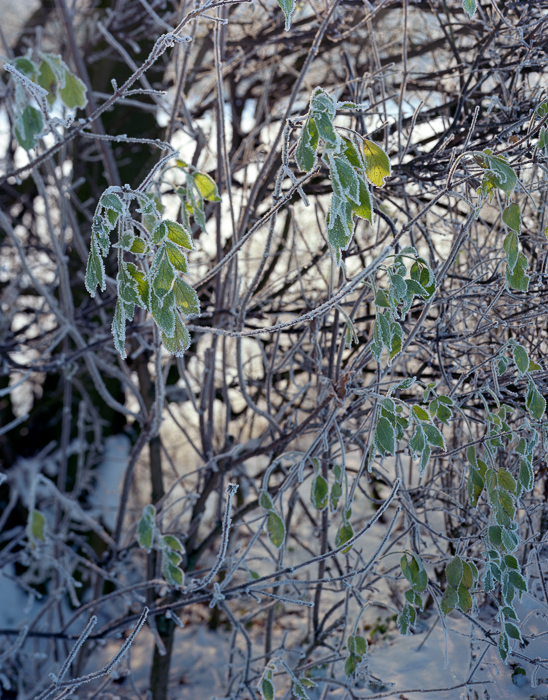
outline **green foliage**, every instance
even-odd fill
[[[37,146],[39,136],[44,132],[46,125],[44,121],[44,114],[52,108],[58,98],[68,109],[84,108],[87,103],[86,86],[68,67],[59,55],[35,51],[34,55],[20,56],[11,61],[11,65],[24,76],[34,83],[39,87],[33,91],[32,85],[26,84],[18,75],[11,73],[15,81],[15,135],[19,145],[28,151]],[[44,113],[31,104],[31,98],[37,98]],[[47,92],[46,98],[40,97],[39,88]],[[51,117],[47,114],[48,122]]]
[[[109,187],[102,196],[98,204],[92,223],[92,236],[85,278],[86,289],[94,298],[97,286],[104,292],[106,285],[103,258],[107,258],[111,245],[111,232],[116,229],[119,241],[111,247],[118,249],[118,271],[117,282],[118,296],[112,326],[115,347],[122,357],[126,357],[125,342],[126,321],[133,319],[136,306],[150,312],[160,331],[164,347],[178,357],[190,346],[190,336],[184,324],[183,317],[201,312],[197,293],[178,276],[188,271],[187,259],[183,250],[193,250],[192,236],[189,231],[175,221],[161,220],[161,205],[154,195],[135,192],[127,188]],[[140,207],[137,212],[142,214],[142,224],[140,228],[130,214],[131,200],[136,200]],[[209,180],[201,179],[201,187],[211,197],[215,196],[213,188],[209,187]],[[139,261],[145,256],[152,258],[148,271],[139,267]],[[126,254],[134,257],[135,263],[124,259]],[[136,236],[133,232],[137,227],[142,236]]]
[[[472,607],[472,599],[470,591],[475,585],[478,579],[478,570],[473,562],[467,562],[461,556],[456,556],[446,565],[446,570],[447,586],[442,597],[440,604],[442,612],[446,615],[450,613],[454,608],[459,607],[463,612],[468,613]]]
[[[36,147],[38,139],[44,128],[44,123],[41,112],[31,105],[27,104],[21,113],[16,117],[15,134],[20,145],[27,151]]]
[[[462,4],[463,8],[467,13],[471,20],[474,16],[477,9],[477,4],[476,0],[462,0]]]
[[[189,232],[191,228],[190,217],[192,217],[195,223],[206,233],[206,227],[204,201],[219,202],[221,201],[216,184],[212,178],[206,173],[199,171],[193,166],[177,159],[176,167],[185,174],[185,186],[178,187],[176,191],[181,202],[181,216],[185,233],[184,235],[174,232],[168,235],[169,239],[174,243],[189,250],[193,249],[192,239]]]
[[[428,300],[435,291],[435,282],[433,274],[425,260],[417,255],[417,251],[412,247],[407,247],[395,256],[393,265],[387,269],[390,285],[388,289],[377,289],[375,297],[375,304],[378,309],[387,309],[382,312],[377,312],[374,328],[374,335],[371,350],[376,360],[380,362],[384,347],[388,350],[390,363],[401,351],[403,340],[403,331],[400,321],[404,321],[416,296]],[[408,269],[410,263],[409,278],[405,279]]]
[[[494,195],[494,190],[497,188],[503,191],[506,196],[511,195],[517,183],[517,176],[515,172],[503,156],[494,156],[489,148],[481,152],[474,152],[473,154],[476,161],[484,170],[484,174],[483,181],[478,190],[480,197],[480,203],[485,197],[491,200]]]
[[[343,519],[340,525],[336,535],[335,542],[335,546],[339,547],[349,541],[354,535],[354,531],[352,526],[350,523],[346,513],[343,513]],[[348,553],[352,548],[352,544],[350,546],[342,550],[343,553]]]
[[[138,540],[139,546],[150,552],[154,543],[156,535],[156,527],[155,522],[156,510],[154,506],[150,504],[144,507],[142,515],[138,525]]]
[[[329,492],[329,488],[326,480],[320,473],[315,473],[312,482],[310,498],[311,498],[311,502],[315,509],[319,510],[323,510],[328,506]]]
[[[40,511],[33,509],[30,514],[29,521],[29,532],[31,540],[41,543],[45,542],[45,516]]]
[[[259,498],[259,504],[268,514],[266,525],[267,534],[272,544],[279,549],[283,543],[285,536],[285,525],[283,520],[275,509],[274,502],[268,491],[264,489],[260,491]]]
[[[422,561],[418,555],[413,553],[409,554],[405,553],[401,558],[400,563],[401,570],[404,576],[410,584],[410,590],[405,592],[406,603],[401,611],[398,615],[396,621],[401,634],[408,635],[416,619],[416,607],[422,610],[423,606],[422,598],[419,594],[426,590],[428,583],[428,577],[423,565]]]
[[[342,264],[341,251],[347,249],[353,237],[354,229],[354,216],[373,222],[373,204],[367,180],[378,186],[383,186],[385,177],[390,176],[390,163],[387,154],[375,143],[363,139],[354,133],[349,137],[340,135],[334,123],[337,109],[354,108],[352,103],[337,103],[328,93],[318,86],[312,93],[310,100],[310,108],[295,151],[295,159],[300,171],[310,172],[317,163],[317,150],[321,139],[324,146],[322,160],[329,167],[331,183],[333,190],[330,208],[326,218],[329,239],[338,267]]]
[[[368,649],[367,640],[362,636],[356,634],[354,635],[350,635],[347,640],[347,648],[350,653],[345,662],[345,673],[348,678],[353,676],[358,664],[362,662],[364,656],[367,655]]]
[[[285,30],[289,31],[291,24],[291,19],[293,12],[295,8],[295,0],[277,0],[278,4],[284,13],[285,17]]]
[[[154,505],[150,504],[143,508],[142,516],[138,524],[137,537],[139,546],[149,553],[154,549],[162,553],[162,573],[167,584],[175,588],[184,586],[184,573],[181,567],[185,550],[183,544],[177,536],[169,534],[162,536],[155,523],[156,511]]]

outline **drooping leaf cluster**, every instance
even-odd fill
[[[84,108],[87,103],[86,86],[68,67],[61,56],[41,51],[37,51],[26,56],[19,56],[10,63],[30,84],[15,73],[11,73],[15,79],[15,135],[19,144],[27,151],[36,147],[38,138],[44,133],[46,124],[44,118],[49,122],[52,118],[49,113],[58,99],[69,109]],[[32,83],[38,86],[39,90],[33,90]],[[46,92],[41,94],[40,89]]]
[[[103,291],[107,287],[103,260],[110,252],[112,231],[117,231],[117,242],[111,245],[117,250],[118,264],[117,287],[117,299],[112,328],[115,346],[122,357],[126,357],[125,341],[126,331],[126,321],[132,321],[136,306],[150,312],[161,333],[163,345],[175,355],[182,355],[190,343],[190,336],[184,324],[184,317],[200,313],[199,299],[194,289],[178,275],[188,272],[188,263],[185,251],[194,249],[191,233],[179,223],[161,219],[161,204],[155,195],[133,191],[128,188],[110,187],[103,194],[96,209],[92,225],[92,235],[85,279],[88,292],[94,298],[97,286]],[[136,221],[131,214],[129,205],[136,199],[140,207],[136,213],[141,213],[141,222]]]
[[[379,187],[383,186],[385,178],[391,174],[390,159],[381,147],[353,132],[349,136],[341,135],[334,122],[338,110],[358,107],[351,102],[337,103],[322,87],[317,87],[311,95],[309,110],[295,152],[295,159],[300,171],[310,172],[316,166],[319,143],[323,142],[322,162],[329,168],[330,180],[333,192],[329,211],[326,218],[329,241],[332,247],[337,267],[342,264],[341,252],[348,248],[354,233],[354,215],[373,223],[373,202],[369,183]]]

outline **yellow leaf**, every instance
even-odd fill
[[[373,142],[368,140],[364,140],[363,147],[366,174],[369,180],[376,186],[381,187],[384,185],[384,179],[391,175],[391,169],[389,157],[382,148]]]

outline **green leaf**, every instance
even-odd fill
[[[141,305],[141,300],[137,291],[137,282],[129,273],[126,263],[122,263],[117,276],[118,296],[125,302]]]
[[[424,297],[428,297],[428,292],[418,281],[411,279],[406,279],[405,281],[407,289],[407,292],[413,294],[411,295],[416,295]]]
[[[331,490],[330,499],[330,504],[331,512],[336,512],[338,505],[338,503],[342,495],[342,487],[339,482],[335,482],[332,486]]]
[[[518,233],[520,232],[521,224],[522,223],[521,216],[520,208],[517,203],[513,203],[507,207],[504,211],[502,216],[503,220],[509,228]]]
[[[516,491],[516,482],[514,478],[510,472],[503,468],[500,468],[497,473],[497,479],[499,486],[514,494]]]
[[[117,301],[113,318],[111,329],[114,341],[114,345],[116,349],[123,358],[127,356],[125,348],[126,326],[126,315],[123,301],[119,298]]]
[[[179,247],[168,241],[165,244],[169,260],[175,269],[183,273],[188,272],[188,265],[186,257],[182,252]]]
[[[518,246],[518,235],[514,232],[510,232],[506,237],[504,241],[503,246],[507,256],[507,268],[512,275],[518,260],[519,251]]]
[[[458,589],[458,606],[463,612],[468,613],[472,606],[472,599],[470,593],[466,587],[461,584]]]
[[[105,193],[101,198],[99,204],[106,209],[113,210],[119,214],[123,214],[123,204],[121,200],[117,194],[113,193]]]
[[[329,493],[328,484],[324,477],[320,475],[318,475],[313,478],[311,490],[311,502],[315,509],[322,511],[327,507]]]
[[[285,534],[285,526],[282,519],[275,510],[270,510],[267,521],[267,531],[269,539],[276,548],[280,548],[284,540]]]
[[[172,550],[178,552],[183,552],[184,548],[178,537],[171,535],[165,535],[163,538],[163,543]]]
[[[422,423],[416,426],[414,434],[409,442],[409,447],[414,454],[421,454],[426,447],[426,439]]]
[[[526,581],[522,575],[518,572],[511,569],[508,573],[510,583],[519,591],[527,592],[527,585]]]
[[[506,274],[506,281],[510,287],[519,291],[527,292],[530,279],[530,276],[526,274],[527,266],[527,259],[524,254],[520,252],[518,258],[516,265],[512,274],[507,267]]]
[[[392,337],[390,345],[390,352],[389,357],[390,363],[396,355],[401,351],[403,335],[403,330],[400,324],[394,321],[392,328]]]
[[[152,288],[155,295],[162,299],[171,291],[175,278],[175,273],[172,264],[168,255],[167,244],[163,244],[156,255],[153,265],[153,269],[155,273],[152,279]]]
[[[393,388],[393,391],[400,390],[407,390],[412,387],[415,383],[417,378],[413,376],[404,380],[398,384]]]
[[[145,277],[144,273],[135,265],[132,263],[127,263],[126,268],[129,274],[135,281],[137,294],[140,300],[140,304],[145,308],[149,309],[149,284]]]
[[[330,120],[334,119],[336,112],[336,102],[322,87],[316,87],[312,94],[310,103],[312,112],[316,115],[324,113],[329,116]]]
[[[469,476],[467,486],[467,491],[471,505],[475,507],[477,504],[478,499],[481,494],[483,490],[484,485],[484,481],[478,470],[474,467],[470,467]]]
[[[155,526],[155,517],[156,511],[154,505],[146,505],[143,510],[141,519],[138,526],[138,540],[139,546],[149,551],[151,550],[154,538]]]
[[[404,553],[400,560],[400,567],[403,574],[409,583],[413,584],[413,575],[406,555]],[[413,561],[413,556],[410,560]]]
[[[166,349],[177,357],[182,357],[190,345],[190,335],[178,313],[175,313],[175,326],[173,338],[170,338],[163,333],[162,336],[162,343]]]
[[[451,611],[458,605],[459,599],[457,591],[450,585],[448,585],[445,590],[442,597],[441,601],[441,605],[444,612],[447,611],[446,614]]]
[[[377,442],[383,449],[386,453],[394,454],[395,450],[395,435],[394,428],[387,418],[384,417],[380,417],[377,423],[376,431],[375,433]]]
[[[347,328],[345,334],[345,348],[351,348],[353,343],[359,344],[359,340],[353,324],[350,318],[346,318],[346,324]]]
[[[508,568],[516,570],[519,570],[519,564],[517,560],[513,555],[507,554],[503,557],[505,563]]]
[[[500,356],[497,365],[497,370],[499,374],[500,375],[505,373],[508,368],[508,359],[505,357]]]
[[[364,169],[364,163],[362,158],[360,154],[360,151],[352,140],[343,136],[342,139],[345,145],[344,151],[343,152],[349,163],[355,168],[359,170]]]
[[[346,676],[350,678],[354,673],[360,660],[361,660],[359,656],[353,653],[352,652],[346,660],[345,665],[345,672]]]
[[[15,124],[15,133],[18,143],[28,152],[31,148],[35,148],[38,140],[38,136],[44,128],[44,124],[41,112],[37,109],[27,104],[21,114],[16,117]]]
[[[154,294],[151,295],[151,312],[154,319],[164,335],[169,338],[173,338],[175,333],[175,320],[176,314],[174,309],[175,301],[174,292],[170,292],[163,298],[163,304],[161,307],[158,297]]]
[[[477,5],[476,0],[462,0],[462,4],[463,8],[467,13],[471,20],[474,16],[477,8]]]
[[[520,483],[525,491],[530,492],[534,485],[534,479],[533,470],[531,464],[525,460],[521,461],[519,476],[518,477],[519,484]]]
[[[354,536],[354,532],[352,526],[347,520],[343,520],[338,530],[335,541],[335,546],[339,547],[344,544],[348,541]],[[352,547],[352,545],[341,551],[346,554]]]
[[[391,286],[395,297],[398,302],[401,302],[407,295],[408,289],[406,284],[402,276],[398,274],[391,274]]]
[[[195,314],[200,315],[200,302],[196,291],[188,284],[179,278],[176,278],[173,289],[175,296],[175,300],[183,314],[187,315]]]
[[[446,568],[446,575],[448,583],[456,590],[460,585],[463,577],[463,562],[461,558],[456,555],[449,563]]]
[[[381,289],[376,290],[375,303],[377,307],[386,308],[390,308],[390,304],[388,291]]]
[[[62,100],[67,107],[71,109],[80,108],[84,108],[87,103],[86,93],[87,91],[86,87],[83,82],[69,71],[66,69],[64,79],[64,85],[60,88],[59,93]]]
[[[110,249],[110,235],[111,226],[108,217],[104,217],[98,214],[93,218],[91,230],[92,230],[92,240],[94,240],[101,252],[103,257],[107,256]]]
[[[518,620],[517,614],[513,608],[509,606],[505,606],[502,608],[502,612],[504,616],[513,620]]]
[[[352,209],[348,201],[342,199],[333,194],[328,223],[328,235],[330,243],[335,251],[336,262],[339,267],[341,262],[340,251],[347,249],[352,239],[353,233],[353,224]]]
[[[493,545],[499,547],[502,543],[502,527],[494,525],[496,526],[489,526],[488,531],[488,536],[490,541]]]
[[[216,202],[221,201],[215,181],[208,175],[202,172],[194,172],[192,176],[197,189],[201,196],[206,200]]]
[[[295,160],[299,169],[304,172],[309,172],[314,167],[316,160],[316,152],[318,144],[318,131],[313,118],[309,116],[302,130],[300,138],[295,151]]]
[[[101,291],[105,291],[106,287],[104,265],[97,245],[94,239],[92,239],[90,253],[88,259],[85,277],[85,286],[91,297],[94,298],[96,294],[96,287],[99,286]]]
[[[179,552],[169,549],[164,549],[163,555],[164,559],[164,563],[166,560],[175,566],[178,566],[182,560],[182,556]]]
[[[184,578],[182,570],[177,566],[170,562],[168,558],[164,555],[163,566],[162,568],[164,577],[167,583],[172,586],[177,587],[182,587],[184,582]]]
[[[291,24],[291,20],[292,14],[295,8],[295,0],[277,0],[278,4],[283,11],[285,16],[285,31],[289,31]]]
[[[56,97],[57,79],[48,62],[44,60],[40,64],[37,82],[40,86],[48,92],[47,101],[51,109],[55,101]]]
[[[515,514],[515,507],[514,502],[510,494],[506,491],[502,489],[495,489],[493,501],[495,506],[497,505],[497,498],[500,505],[509,516],[512,521]]]
[[[429,460],[431,455],[431,449],[429,446],[425,446],[420,457],[419,468],[419,473],[421,477],[424,475]]]
[[[506,621],[505,624],[505,631],[508,636],[512,639],[518,640],[523,644],[523,640],[519,629],[514,623]]]
[[[327,146],[332,148],[337,146],[338,140],[337,134],[333,125],[332,120],[328,114],[324,112],[316,112],[314,115],[314,119],[318,133]]]
[[[517,177],[514,171],[504,158],[483,153],[479,154],[482,156],[487,168],[494,176],[493,180],[494,184],[508,196],[511,194],[517,183]]]
[[[131,246],[130,251],[135,254],[143,254],[146,249],[146,245],[143,239],[139,237],[135,237]]]
[[[45,518],[43,514],[38,510],[34,509],[31,516],[30,521],[30,533],[33,539],[40,542],[44,542],[45,540],[44,532],[45,522]]]
[[[500,658],[504,662],[506,661],[509,651],[509,642],[507,634],[505,632],[501,632],[499,636],[498,642],[497,646]]]
[[[536,420],[541,420],[545,412],[546,406],[546,400],[538,390],[534,382],[529,378],[526,400],[527,409],[532,417]]]
[[[422,600],[419,594],[412,590],[408,590],[403,594],[408,602],[419,607],[422,607]]]
[[[371,183],[381,188],[384,184],[384,179],[391,174],[390,160],[384,150],[374,142],[364,139],[363,148],[366,174]]]
[[[409,634],[410,628],[414,624],[416,617],[416,613],[414,608],[407,603],[399,614],[396,621],[399,628],[401,634],[405,635]]]
[[[424,421],[428,421],[430,417],[425,409],[417,405],[413,405],[411,409],[412,412],[419,420]]]
[[[272,683],[268,678],[264,678],[261,684],[260,690],[264,700],[275,700],[275,694],[274,687]]]
[[[363,636],[357,635],[354,637],[355,643],[356,652],[359,656],[363,656],[367,654],[368,645],[367,644],[367,640]]]
[[[529,359],[527,351],[525,347],[521,345],[516,343],[513,348],[513,358],[521,376],[527,371],[529,363]]]
[[[463,572],[461,584],[462,585],[469,589],[473,586],[475,578],[474,573],[471,567],[467,562],[463,561]],[[477,569],[475,573],[477,574]]]
[[[33,61],[28,58],[24,56],[19,56],[11,62],[14,67],[21,73],[30,79],[34,80],[37,68]]]
[[[340,192],[336,193],[340,196],[345,196],[352,200],[356,205],[360,205],[359,190],[359,186],[358,177],[355,171],[346,158],[334,157],[331,160],[334,166],[331,172],[334,191],[340,185]]]
[[[259,497],[259,505],[264,509],[268,511],[274,510],[274,504],[272,498],[269,493],[265,490],[261,490]]]
[[[426,437],[428,441],[431,445],[439,448],[445,451],[446,447],[444,438],[441,432],[436,427],[426,423],[424,423],[422,427],[423,427]]]
[[[165,240],[166,236],[172,243],[192,251],[194,247],[192,236],[184,227],[177,223],[169,220],[164,221],[159,223],[154,230],[152,237],[152,242],[157,244]]]

